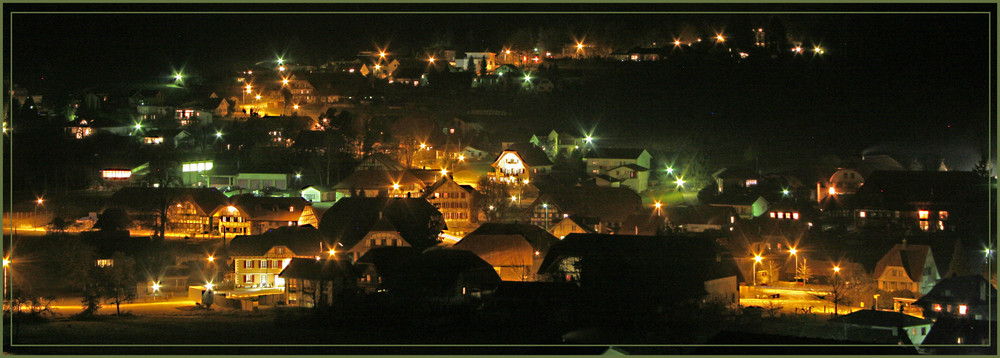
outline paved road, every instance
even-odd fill
[[[185,297],[167,301],[140,303],[130,303],[121,305],[122,312],[130,312],[135,314],[148,315],[190,315],[192,310],[196,309],[195,302],[189,300]],[[68,317],[82,311],[82,305],[79,298],[60,298],[53,302],[51,306],[59,317]],[[108,315],[117,313],[115,304],[104,304],[98,312],[98,314]]]

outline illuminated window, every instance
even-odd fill
[[[771,212],[770,215],[771,218],[776,218],[776,214],[775,212]]]
[[[929,222],[925,221],[920,221],[919,226],[922,231],[928,231],[930,226],[929,227]]]
[[[792,213],[792,219],[797,220],[799,219],[799,213]]]
[[[101,259],[96,261],[96,266],[101,267],[112,267],[113,265],[113,261],[109,259]]]
[[[940,312],[942,309],[941,305],[939,304],[934,304],[933,306],[933,310],[936,311]]]
[[[927,210],[919,210],[918,213],[918,218],[921,220],[928,220],[929,216],[929,211]]]
[[[959,314],[962,315],[966,315],[967,313],[967,305],[959,305],[958,308]]]
[[[948,219],[948,212],[946,211],[940,211],[939,210],[938,215],[939,220],[943,221]]]
[[[866,212],[864,211],[860,211],[859,213],[859,217],[861,218],[865,218],[866,216]]]
[[[746,179],[745,186],[747,186],[748,187],[757,185],[757,180],[755,179],[748,179],[747,181]]]

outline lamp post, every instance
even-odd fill
[[[793,248],[791,249],[790,250],[790,255],[794,256],[795,262],[795,269],[793,277],[793,280],[795,280],[795,282],[798,282],[799,273],[798,272],[797,253],[797,249]]]
[[[756,265],[760,263],[761,263],[762,259],[761,255],[755,254],[754,258],[753,269],[752,276],[753,274],[753,286],[756,286]]]
[[[877,301],[880,296],[879,294],[874,294],[873,296],[874,300],[873,305],[873,310],[878,310],[877,307],[878,301]]]
[[[8,258],[4,258],[2,262],[3,268],[3,299],[6,300],[7,296],[8,276],[7,271],[8,273],[8,266],[10,265],[10,261]]]
[[[833,270],[834,272],[833,295],[834,293],[834,316],[838,315],[839,291],[838,284],[839,286],[839,274],[840,270],[839,266],[834,266]]]
[[[38,218],[37,220],[38,210],[39,206],[40,206],[44,203],[44,199],[39,197],[36,201],[36,205],[34,209],[33,221],[33,225],[36,229],[37,228],[37,224]]]

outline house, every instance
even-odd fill
[[[603,227],[599,218],[586,217],[577,215],[570,215],[566,214],[562,218],[550,225],[548,232],[554,236],[561,239],[572,233],[598,233],[607,234],[612,232]],[[626,229],[629,226],[623,225]]]
[[[437,183],[427,188],[423,197],[427,200],[442,213],[447,227],[445,233],[459,237],[463,236],[477,227],[479,222],[479,210],[476,200],[478,193],[470,185],[459,185],[449,176],[443,176]]]
[[[515,143],[510,146],[501,153],[493,163],[492,166],[495,170],[492,176],[496,180],[514,183],[530,183],[533,177],[539,174],[543,174],[551,171],[553,163],[549,159],[544,151],[537,147],[529,143]]]
[[[843,328],[839,329],[844,332],[847,340],[886,344],[904,344],[921,345],[931,329],[932,320],[895,312],[872,310],[859,310],[849,314],[832,318],[828,321]]]
[[[984,181],[974,173],[953,171],[941,172],[917,171],[876,171],[867,177],[855,195],[856,203],[853,208],[855,222],[861,226],[871,225],[896,227],[926,231],[954,231],[956,223],[984,222],[988,219],[988,210],[986,202],[987,188]]]
[[[469,251],[435,248],[424,250],[396,247],[372,249],[357,261],[357,266],[362,275],[362,285],[366,292],[375,292],[410,304],[421,302],[444,306],[459,305],[478,301],[494,292],[501,281],[499,277],[490,265]]]
[[[661,208],[667,226],[676,231],[681,232],[691,232],[698,233],[711,230],[724,231],[728,231],[735,227],[739,214],[734,208],[729,206],[700,205],[698,206],[668,206]]]
[[[324,246],[324,240],[317,229],[310,227],[289,227],[274,230],[260,235],[246,236],[238,236],[231,241],[228,246],[228,253],[234,268],[233,282],[234,294],[243,295],[252,293],[269,294],[283,294],[286,284],[285,279],[278,275],[287,267],[293,258],[306,258],[315,261],[318,257],[329,257],[328,249],[329,245]]]
[[[641,197],[629,188],[587,187],[555,187],[542,191],[538,198],[528,207],[529,219],[532,224],[544,228],[548,228],[557,221],[563,218],[576,215],[581,216],[599,218],[602,228],[613,232],[621,229],[628,216],[639,212],[642,206]]]
[[[337,201],[336,192],[330,187],[319,185],[312,185],[304,188],[300,191],[301,197],[310,202],[328,202]]]
[[[373,197],[395,197],[416,198],[422,195],[426,187],[440,179],[445,173],[438,171],[409,169],[383,154],[374,154],[365,157],[350,176],[335,184],[333,188],[336,192],[338,197],[352,197],[356,196]]]
[[[301,197],[288,198],[278,197],[258,197],[251,194],[242,194],[231,197],[225,205],[221,205],[211,212],[213,226],[212,230],[223,236],[230,234],[239,235],[258,235],[275,228],[310,225],[316,227],[318,223],[313,207]]]
[[[168,188],[124,187],[114,193],[106,201],[102,211],[112,208],[124,210],[134,224],[140,229],[157,230],[162,211],[166,212],[166,232],[186,234],[190,235],[210,232],[215,224],[212,213],[227,202],[226,197],[216,189],[208,188]]]
[[[535,225],[517,224],[485,223],[451,247],[452,249],[469,251],[475,254],[490,264],[503,281],[533,281],[537,280],[536,274],[541,264],[543,258],[553,244],[560,240]]]
[[[200,126],[211,125],[213,118],[213,112],[187,107],[182,107],[174,109],[174,119],[180,126],[184,127],[193,125]]]
[[[769,202],[763,196],[755,195],[729,194],[724,194],[716,197],[710,202],[710,206],[727,207],[734,209],[741,218],[747,220],[760,216],[767,212]]]
[[[316,89],[309,81],[300,78],[293,74],[288,77],[282,79],[283,90],[287,89],[291,95],[292,104],[302,105],[317,102]]]
[[[823,198],[833,195],[848,195],[856,193],[858,189],[864,182],[864,178],[858,170],[850,168],[838,168],[831,176],[828,180],[817,182],[817,186],[816,190],[817,196],[817,202],[822,202]]]
[[[926,318],[937,319],[943,317],[949,317],[959,319],[981,321],[996,321],[996,288],[981,275],[971,275],[967,276],[953,277],[946,278],[937,283],[930,291],[916,301],[914,305],[921,307]]]
[[[558,132],[551,130],[550,131],[533,134],[528,142],[542,149],[547,155],[549,159],[554,161],[559,153],[558,138]]]
[[[904,239],[903,243],[896,245],[878,261],[873,276],[877,282],[879,289],[890,291],[910,291],[919,296],[927,294],[941,278],[934,260],[930,245],[907,245]]]
[[[356,293],[359,275],[352,264],[346,259],[335,256],[317,260],[313,258],[292,258],[286,267],[277,275],[285,281],[285,301],[288,306],[311,307],[321,306],[330,307],[343,302]]]
[[[336,244],[337,250],[357,259],[373,248],[391,246],[409,246],[422,249],[436,245],[439,241],[438,236],[446,228],[444,219],[440,212],[426,200],[421,198],[349,197],[338,201],[324,213],[319,228],[330,241]]]
[[[551,246],[542,263],[538,274],[547,276],[552,281],[576,281],[583,290],[593,295],[621,304],[661,305],[679,301],[716,302],[735,307],[739,299],[738,284],[742,279],[739,269],[731,255],[712,239],[706,238],[678,236],[651,236],[584,234],[571,234]]]
[[[593,148],[584,153],[582,158],[586,165],[586,171],[590,176],[605,175],[621,183],[620,185],[628,187],[639,193],[646,191],[648,184],[651,155],[644,149],[620,148]]]

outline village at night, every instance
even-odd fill
[[[3,350],[10,354],[492,354],[603,355],[866,354],[997,355],[996,4],[881,6],[632,4],[548,5],[388,4],[120,4],[21,4],[6,4],[3,133]]]

